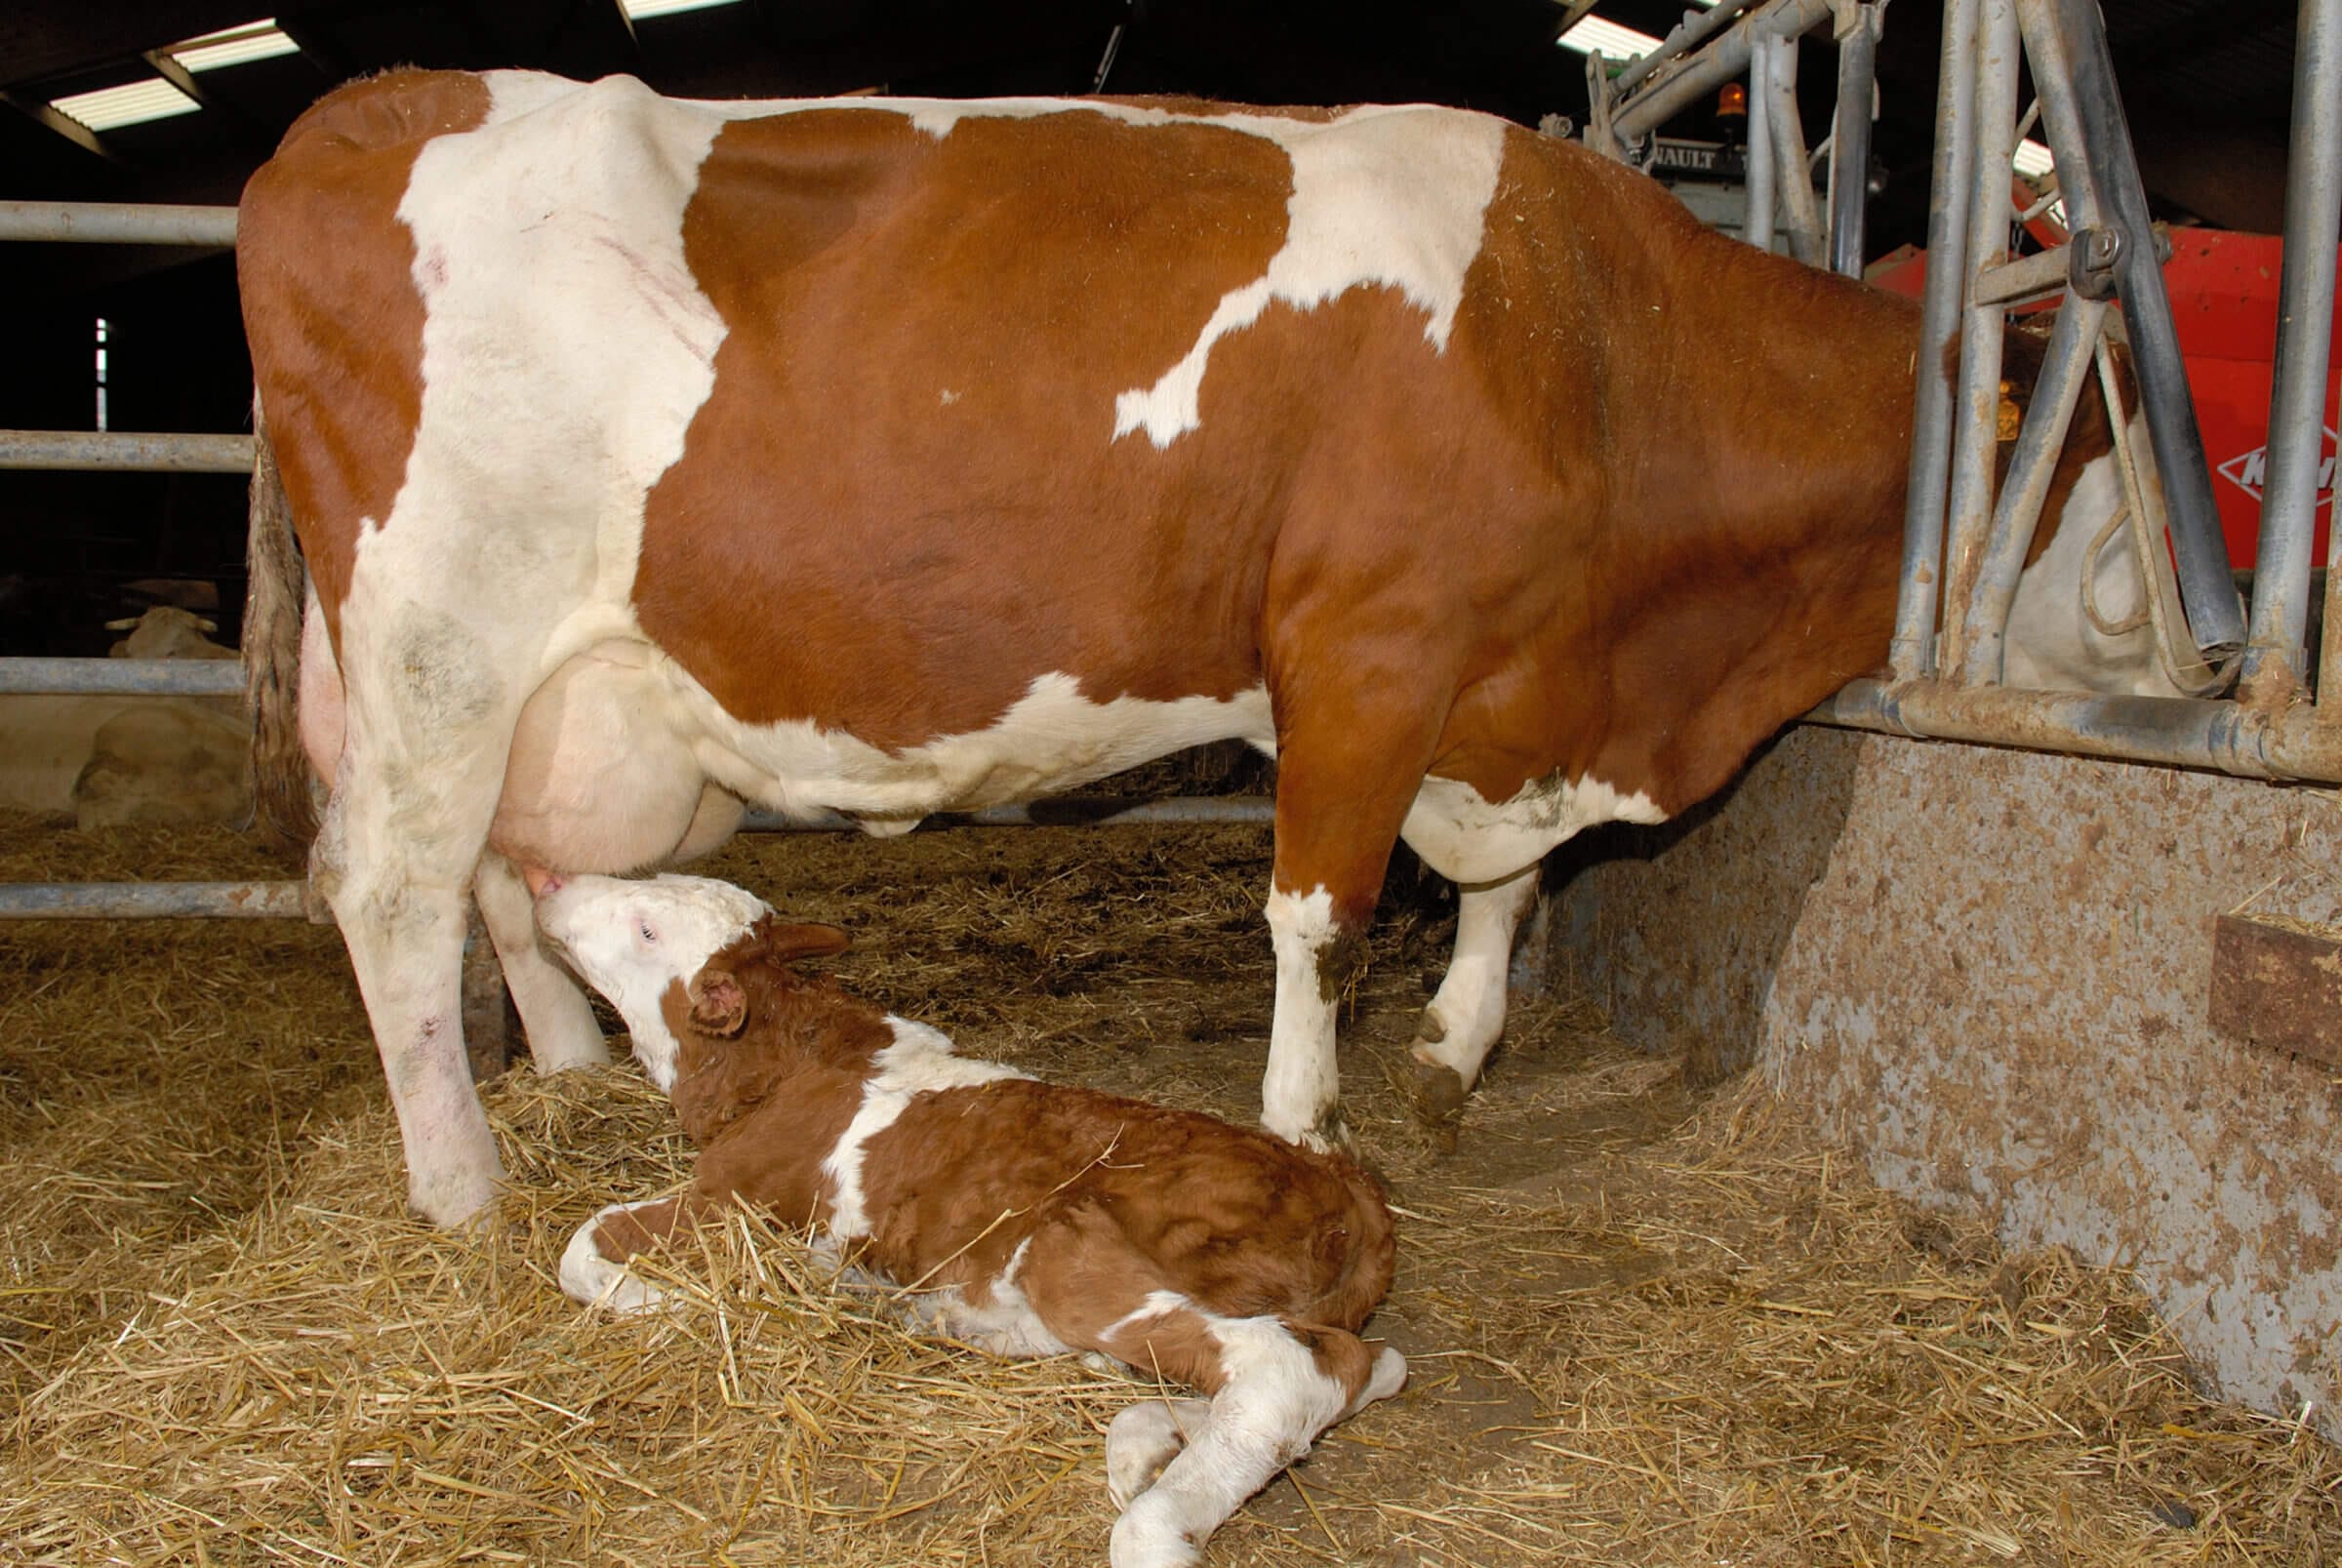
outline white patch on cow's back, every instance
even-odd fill
[[[833,1184],[829,1231],[839,1239],[851,1241],[871,1233],[862,1179],[865,1146],[869,1139],[893,1124],[914,1097],[920,1094],[1030,1077],[1005,1065],[957,1058],[950,1039],[929,1026],[889,1015],[895,1042],[877,1052],[856,1114],[820,1169]]]
[[[818,110],[900,113],[924,135],[942,139],[964,121],[1086,113],[1139,128],[1210,127],[1268,140],[1287,154],[1292,170],[1285,241],[1263,277],[1225,295],[1199,328],[1195,344],[1151,386],[1122,391],[1115,400],[1113,437],[1143,428],[1158,449],[1199,424],[1198,393],[1211,349],[1219,339],[1249,326],[1274,301],[1308,311],[1360,286],[1393,287],[1426,315],[1425,339],[1444,351],[1471,264],[1480,251],[1485,211],[1496,187],[1507,127],[1500,119],[1433,104],[1361,105],[1324,121],[1243,110],[1191,114],[1153,106],[1080,100],[1019,98],[957,101],[868,97],[836,100],[671,101],[673,112],[706,120],[709,141],[723,122]],[[579,89],[558,79],[492,72],[498,118],[534,109],[559,110]]]
[[[973,809],[1024,800],[1081,784],[1176,750],[1231,737],[1272,746],[1273,723],[1266,687],[1257,686],[1225,699],[1197,696],[1164,702],[1122,696],[1100,702],[1082,695],[1077,678],[1060,671],[1039,675],[996,723],[892,752],[804,720],[752,726],[731,716],[680,667],[666,662],[675,690],[707,739],[698,753],[710,778],[745,798],[791,815],[827,809],[863,816],[867,829],[891,818],[909,824],[939,810]]]
[[[1285,120],[1283,134],[1266,132],[1293,160],[1285,241],[1262,277],[1222,297],[1187,354],[1153,383],[1116,396],[1114,438],[1143,428],[1157,449],[1200,425],[1199,391],[1210,354],[1218,340],[1253,324],[1272,302],[1307,311],[1359,287],[1393,287],[1425,315],[1424,338],[1444,352],[1470,266],[1480,251],[1485,210],[1494,193],[1503,150],[1503,127],[1496,121],[1426,107],[1354,113],[1321,125]]]
[[[1531,781],[1507,802],[1491,803],[1470,784],[1433,776],[1426,779],[1401,827],[1401,838],[1436,872],[1458,883],[1484,883],[1506,878],[1535,864],[1552,849],[1584,828],[1614,821],[1657,824],[1668,816],[1643,791],[1623,794],[1606,782],[1588,776],[1572,781],[1554,779]]]

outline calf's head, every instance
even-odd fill
[[[656,1085],[672,1093],[681,1048],[668,1013],[670,997],[681,1003],[689,1025],[700,1034],[719,1037],[738,1032],[747,1021],[747,999],[734,969],[751,955],[775,960],[843,950],[849,939],[836,927],[781,925],[763,900],[726,882],[668,873],[641,881],[595,875],[536,877],[538,925],[583,978],[614,1005],[627,1024],[634,1053]],[[710,965],[719,953],[729,962]]]

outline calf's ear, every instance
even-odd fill
[[[689,1019],[695,1028],[707,1034],[728,1037],[739,1035],[747,1020],[747,1001],[740,983],[732,972],[711,966],[702,970],[686,987],[690,1005]]]
[[[758,936],[766,955],[774,962],[785,963],[800,958],[825,956],[846,950],[852,942],[849,934],[841,928],[824,924],[784,924],[768,913],[758,924]]]

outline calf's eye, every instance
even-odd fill
[[[650,924],[646,921],[641,923],[638,928],[642,939],[647,943],[653,943],[657,942],[657,936]]]

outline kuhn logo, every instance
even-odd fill
[[[2268,448],[2264,445],[2219,464],[2218,472],[2258,501],[2262,498]],[[2332,500],[2337,468],[2336,448],[2337,432],[2329,427],[2323,429],[2323,450],[2317,473],[2315,505],[2322,506]]]

